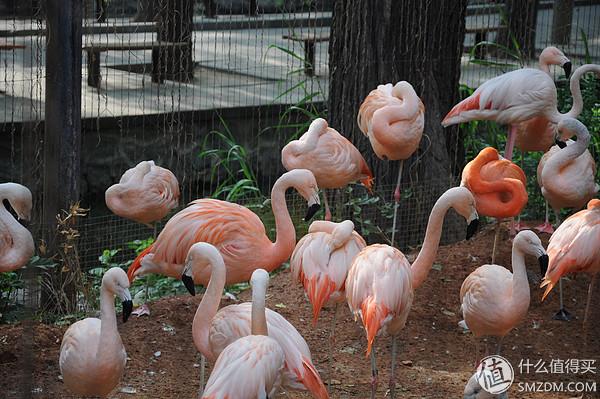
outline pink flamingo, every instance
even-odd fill
[[[0,272],[11,272],[24,266],[34,254],[35,246],[31,233],[15,219],[2,203],[7,200],[17,215],[19,220],[29,221],[31,216],[32,202],[32,196],[30,190],[24,186],[16,183],[5,183],[0,185]]]
[[[270,272],[279,266],[289,258],[294,248],[296,240],[295,229],[286,205],[285,193],[288,188],[294,187],[308,202],[309,207],[306,219],[310,219],[319,209],[318,187],[312,172],[302,169],[296,169],[282,175],[275,183],[272,189],[271,198],[277,233],[276,242],[271,242],[259,217],[247,208],[229,202],[213,199],[202,199],[194,201],[186,208],[174,215],[167,223],[154,244],[141,253],[127,270],[131,282],[137,276],[156,273],[179,278],[188,252],[193,243],[203,241],[215,245],[223,255],[227,269],[227,284],[248,281],[253,271],[261,267]],[[206,284],[210,277],[210,268],[195,270],[194,281],[198,284]]]
[[[202,399],[234,398],[239,399],[254,399],[274,397],[281,383],[281,377],[285,358],[284,353],[277,341],[268,336],[268,329],[265,312],[265,297],[269,279],[268,273],[262,269],[258,269],[253,272],[250,282],[252,288],[251,335],[242,337],[229,344],[219,355],[208,381]]]
[[[373,174],[361,154],[351,142],[334,129],[330,127],[325,119],[317,118],[311,124],[307,132],[301,136],[299,140],[294,140],[288,143],[281,151],[281,159],[286,170],[301,169],[308,169],[313,173],[320,189],[333,189],[345,187],[351,182],[359,180],[370,192],[372,188]],[[323,195],[326,213],[325,217],[327,221],[331,220],[331,214],[325,191]]]
[[[584,319],[584,328],[588,317],[594,284],[600,269],[600,226],[600,199],[591,199],[587,205],[587,209],[582,210],[569,217],[559,226],[551,237],[548,245],[549,265],[541,286],[546,288],[542,298],[544,300],[562,276],[571,273],[585,272],[591,274],[592,278],[589,287]]]
[[[395,205],[391,245],[394,245],[397,211],[400,199],[400,186],[404,161],[410,157],[419,146],[424,128],[424,105],[414,90],[411,84],[404,80],[393,85],[389,83],[385,85],[380,85],[367,96],[360,107],[357,117],[357,121],[360,129],[369,139],[374,151],[379,158],[385,160],[400,160],[400,167],[394,195]]]
[[[376,244],[365,247],[355,258],[350,268],[346,281],[346,297],[350,308],[356,320],[360,317],[367,335],[367,356],[371,356],[372,383],[371,398],[374,398],[377,386],[377,371],[374,352],[372,348],[375,337],[382,332],[387,332],[392,338],[392,359],[390,385],[391,397],[395,398],[395,366],[397,343],[397,335],[404,326],[412,303],[414,289],[420,287],[426,279],[435,259],[442,231],[443,219],[451,206],[468,221],[467,240],[474,233],[477,227],[478,217],[475,208],[475,201],[470,191],[463,187],[456,187],[448,190],[437,200],[431,212],[422,248],[412,266],[400,251],[388,245]]]
[[[574,135],[578,136],[576,141],[567,140],[566,147],[561,149],[558,145],[553,147],[543,156],[538,165],[537,171],[538,181],[543,195],[554,211],[557,223],[559,225],[559,212],[561,208],[570,208],[581,209],[590,199],[594,198],[600,188],[595,182],[596,166],[591,154],[587,149],[590,141],[590,134],[586,127],[579,121],[575,119],[564,119],[558,125],[558,130],[561,134],[561,139],[564,140]],[[564,307],[562,285],[562,279],[559,284],[560,302],[560,308],[554,318],[560,320],[567,321],[571,319],[569,312]]]
[[[527,313],[530,301],[530,291],[527,277],[524,256],[529,255],[537,257],[543,272],[548,264],[548,256],[538,236],[530,230],[523,230],[516,235],[513,241],[512,252],[512,265],[513,273],[504,267],[494,264],[486,264],[479,267],[464,280],[460,292],[461,309],[464,320],[459,323],[462,327],[467,327],[477,339],[487,336],[497,337],[499,349],[502,338],[508,334],[515,326],[523,320]]]
[[[240,338],[251,334],[252,303],[245,303],[227,306],[219,310],[220,299],[226,282],[227,269],[223,255],[213,246],[207,243],[198,242],[192,245],[189,251],[181,277],[184,284],[191,294],[195,294],[194,280],[191,276],[196,276],[199,271],[204,272],[208,270],[210,274],[210,281],[195,314],[192,327],[192,335],[194,344],[203,357],[214,362],[228,345]],[[308,390],[317,398],[323,399],[328,397],[327,391],[322,382],[318,372],[312,363],[311,354],[306,342],[294,327],[283,317],[270,309],[266,309],[266,318],[269,334],[281,347],[285,355],[285,364],[282,377],[282,385],[288,389],[303,390]]]
[[[567,113],[562,114],[557,111],[557,91],[553,80],[546,71],[530,68],[525,68],[512,71],[499,76],[485,82],[470,96],[454,106],[442,121],[442,125],[446,127],[454,124],[478,120],[493,120],[499,123],[510,125],[505,152],[505,158],[511,160],[514,144],[516,138],[517,124],[539,116],[544,117],[555,125],[563,118],[578,116],[581,112],[583,104],[580,88],[580,77],[587,72],[592,72],[600,73],[600,65],[588,64],[576,69],[570,80],[570,88],[573,99],[573,105]]]
[[[309,300],[313,307],[313,325],[316,325],[321,308],[328,302],[335,304],[334,314],[330,333],[329,348],[329,378],[331,379],[332,352],[338,304],[345,300],[345,283],[348,270],[354,258],[366,245],[364,240],[354,229],[354,225],[351,221],[347,220],[340,223],[335,223],[324,221],[316,221],[311,224],[307,234],[298,242],[290,260],[291,275],[293,279],[302,283]]]
[[[178,206],[180,194],[178,182],[173,173],[167,169],[155,165],[154,161],[142,161],[133,168],[126,170],[118,183],[108,188],[105,193],[105,199],[107,206],[112,212],[121,217],[150,226],[164,217],[170,211]]]
[[[59,364],[64,383],[70,391],[79,396],[94,396],[107,397],[118,384],[123,374],[127,360],[127,355],[117,328],[114,300],[116,294],[123,302],[123,322],[127,321],[133,307],[129,289],[129,282],[125,272],[120,267],[114,267],[105,272],[102,281],[100,292],[100,318],[87,318],[74,323],[68,328],[63,337],[60,351]]]

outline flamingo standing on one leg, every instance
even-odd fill
[[[570,88],[573,99],[573,104],[570,110],[564,114],[559,113],[557,109],[557,91],[553,80],[546,71],[530,68],[520,69],[503,74],[485,82],[470,96],[454,106],[442,121],[443,127],[474,120],[493,120],[499,123],[510,125],[505,152],[505,158],[511,160],[518,123],[540,116],[547,118],[551,122],[556,124],[563,118],[578,116],[581,112],[583,104],[580,88],[580,80],[582,75],[588,72],[594,72],[600,74],[600,65],[586,64],[576,69],[570,80]]]
[[[414,90],[411,84],[404,80],[393,85],[389,83],[385,85],[380,85],[367,96],[360,107],[357,117],[358,127],[369,139],[375,153],[380,159],[389,160],[400,160],[400,166],[397,183],[394,193],[395,204],[391,244],[393,247],[396,228],[397,211],[400,199],[400,186],[404,160],[408,159],[418,148],[424,128],[424,105]]]
[[[107,207],[118,216],[153,227],[152,224],[163,218],[170,211],[178,206],[180,194],[178,181],[172,172],[167,169],[155,165],[154,161],[142,161],[133,168],[126,170],[118,183],[108,188],[105,193],[105,199]]]
[[[252,288],[251,335],[239,338],[227,346],[218,357],[201,399],[235,398],[240,399],[260,399],[270,397],[275,397],[281,383],[281,377],[285,358],[284,353],[278,342],[268,336],[268,327],[265,312],[265,297],[270,275],[264,269],[258,269],[253,272],[250,282]]]
[[[310,219],[319,209],[318,187],[312,172],[302,169],[296,169],[282,175],[275,183],[272,189],[271,198],[277,234],[275,243],[271,242],[259,217],[247,208],[229,202],[213,199],[202,199],[194,201],[186,208],[174,215],[167,223],[154,244],[141,253],[129,267],[128,274],[131,281],[137,276],[153,273],[157,273],[173,277],[180,277],[188,251],[194,243],[202,241],[215,245],[223,255],[227,269],[227,284],[248,281],[253,271],[260,267],[272,272],[290,257],[296,242],[295,229],[286,205],[285,193],[288,188],[294,187],[308,202],[309,209],[306,218]],[[199,284],[206,284],[210,277],[210,268],[194,270],[194,281]]]
[[[311,124],[307,132],[301,136],[299,140],[294,140],[288,143],[281,151],[281,159],[286,170],[301,169],[309,169],[314,175],[320,189],[333,189],[345,187],[351,182],[359,180],[370,192],[372,188],[373,174],[361,154],[352,143],[333,128],[329,127],[325,119],[317,118]],[[331,220],[331,214],[327,200],[327,194],[323,192],[325,208],[325,220]]]
[[[123,322],[127,321],[133,307],[129,289],[129,281],[124,271],[117,266],[108,270],[102,278],[100,303],[101,313],[100,318],[87,318],[74,323],[68,328],[63,337],[60,352],[59,364],[64,383],[70,391],[79,396],[94,396],[107,397],[119,382],[123,374],[127,360],[127,355],[117,328],[115,312],[114,297],[118,296],[123,302]]]
[[[458,324],[465,324],[468,329],[472,331],[476,339],[487,336],[496,337],[500,340],[525,318],[529,307],[530,299],[530,291],[524,259],[525,255],[537,256],[543,273],[548,264],[548,256],[540,240],[535,233],[529,230],[523,230],[516,235],[513,241],[512,252],[512,273],[504,267],[494,264],[486,264],[477,268],[463,282],[460,292],[461,309],[464,321]]]
[[[0,185],[0,272],[11,272],[24,266],[34,254],[35,246],[31,233],[15,219],[5,207],[2,201],[7,200],[17,215],[19,220],[29,221],[31,216],[32,202],[32,196],[30,190],[24,186],[16,183],[5,183]]]
[[[332,355],[337,309],[337,305],[345,300],[345,284],[347,273],[354,258],[366,245],[364,240],[354,229],[354,225],[351,221],[347,220],[340,223],[335,223],[324,221],[316,221],[312,223],[307,234],[298,242],[289,262],[293,279],[302,283],[305,291],[313,307],[313,324],[316,325],[322,306],[329,302],[334,303],[335,307],[330,334],[329,345],[329,378],[331,382]]]
[[[590,141],[590,135],[588,129],[579,121],[575,119],[564,119],[558,125],[558,130],[561,134],[561,139],[566,139],[576,134],[577,141],[568,141],[566,147],[561,149],[558,145],[551,148],[540,160],[537,170],[538,180],[543,196],[552,207],[556,216],[557,223],[559,223],[559,212],[561,208],[582,208],[590,199],[594,198],[600,188],[595,182],[596,166],[591,154],[587,149]],[[564,307],[562,285],[562,279],[559,284],[560,294],[560,308],[554,317],[558,320],[567,321],[571,319],[569,312]]]
[[[594,283],[600,270],[600,199],[591,199],[587,205],[587,209],[578,212],[568,218],[559,226],[551,237],[548,245],[549,265],[541,286],[546,288],[542,298],[544,300],[562,276],[570,273],[585,272],[591,274],[592,278],[589,287],[584,319],[584,329],[588,316]]]
[[[227,279],[228,270],[223,255],[212,245],[207,243],[199,242],[192,245],[189,251],[181,277],[184,284],[191,294],[195,294],[194,282],[192,276],[208,272],[210,276],[207,288],[195,314],[192,327],[192,337],[197,350],[208,360],[215,361],[221,352],[230,344],[239,338],[251,334],[251,325],[252,303],[246,303],[230,305],[219,310],[220,299]],[[285,364],[282,383],[285,388],[299,390],[308,390],[317,398],[323,399],[328,397],[327,391],[322,382],[318,372],[312,363],[311,354],[306,342],[294,327],[283,317],[270,309],[266,309],[266,314],[269,336],[277,341],[285,353]]]
[[[491,147],[486,147],[470,162],[463,168],[461,185],[467,187],[473,194],[476,200],[477,211],[481,215],[498,218],[498,227],[496,233],[492,255],[492,264],[495,258],[495,250],[499,233],[500,222],[501,218],[513,217],[519,214],[528,201],[528,197],[526,189],[526,178],[522,169],[512,162],[506,159],[502,159],[497,150]]]
[[[422,249],[411,266],[401,251],[388,245],[376,244],[364,248],[355,258],[350,268],[346,281],[346,297],[350,308],[356,319],[360,316],[367,335],[367,356],[371,355],[372,379],[371,398],[374,398],[377,386],[377,372],[374,353],[372,347],[375,337],[382,332],[386,332],[392,336],[392,359],[390,385],[391,397],[395,398],[395,379],[396,339],[399,332],[404,326],[412,303],[413,293],[426,279],[435,259],[442,231],[443,220],[447,211],[452,207],[468,221],[467,240],[476,231],[478,220],[474,198],[470,191],[463,187],[456,187],[448,190],[437,200],[431,212]]]

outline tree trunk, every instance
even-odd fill
[[[516,41],[523,57],[529,59],[535,57],[535,43],[537,22],[538,0],[506,0],[505,12],[503,23],[507,28],[499,32],[496,42],[512,49],[516,49],[514,43]]]
[[[570,39],[574,4],[574,0],[555,0],[553,7],[552,43],[565,45],[569,44]]]
[[[329,51],[330,55],[329,124],[346,136],[359,148],[374,172],[376,187],[395,185],[399,162],[378,160],[371,149],[369,141],[358,129],[356,118],[360,105],[369,92],[380,84],[405,80],[412,84],[425,106],[425,129],[419,150],[404,164],[403,183],[413,182],[408,187],[417,190],[424,188],[417,180],[428,186],[410,200],[401,199],[403,211],[399,216],[400,227],[404,222],[418,225],[417,234],[420,238],[433,202],[451,185],[457,172],[462,166],[464,155],[457,128],[444,129],[439,122],[458,100],[458,92],[467,0],[441,0],[433,4],[416,0],[397,2],[386,0],[355,2],[336,0],[334,7]],[[403,237],[400,233],[400,245],[413,244],[416,235]],[[385,200],[392,194],[388,191]],[[415,212],[407,211],[411,206]]]
[[[194,2],[190,0],[160,0],[160,13],[158,31],[158,37],[159,41],[168,42],[184,42],[187,44],[183,47],[168,47],[160,49],[160,68],[162,77],[167,79],[186,82],[193,79],[193,52],[192,46],[193,24],[193,8]]]
[[[153,22],[157,20],[158,9],[157,5],[158,1],[156,0],[138,0],[137,5],[137,12],[133,19],[134,22]]]

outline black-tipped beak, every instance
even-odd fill
[[[122,315],[123,313],[123,322],[127,322],[127,321],[131,314],[133,309],[133,304],[132,300],[127,300],[122,302],[122,306],[123,310]]]
[[[305,221],[309,221],[317,212],[320,208],[320,204],[316,203],[314,204],[312,204],[308,209],[306,215],[304,219]]]
[[[20,219],[18,220],[21,225],[26,228],[28,228],[30,223],[29,220],[24,219]]]
[[[567,62],[561,67],[563,67],[565,74],[566,78],[569,79],[571,74],[572,67],[572,63],[571,62]]]
[[[538,260],[540,267],[541,275],[544,276],[545,276],[547,271],[549,262],[549,258],[547,254],[546,254],[539,256]]]
[[[195,296],[195,286],[193,278],[185,274],[181,275],[181,279],[184,285],[188,291],[192,296]]]
[[[467,229],[466,240],[469,240],[477,231],[479,223],[479,218],[472,220],[468,225]]]
[[[555,139],[555,144],[561,149],[565,148],[567,146],[566,142],[562,141],[558,139]]]

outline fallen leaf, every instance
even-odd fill
[[[132,312],[132,315],[136,315],[138,317],[145,315],[149,316],[150,315],[150,311],[147,305],[148,304],[143,304]]]
[[[280,308],[284,308],[288,307],[286,305],[282,303],[279,303],[275,305],[275,307]]]
[[[405,366],[410,367],[414,364],[413,363],[411,360],[405,360],[400,363]]]

